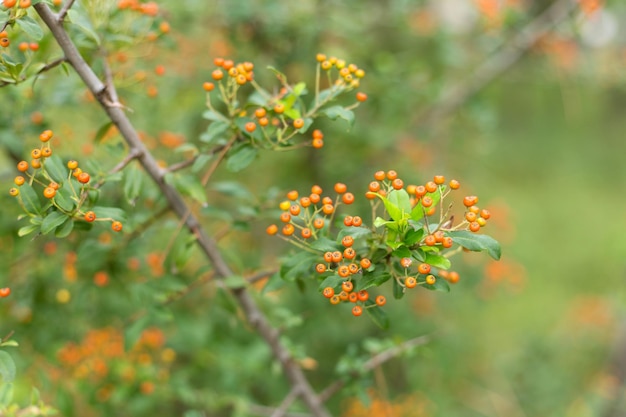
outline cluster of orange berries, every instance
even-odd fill
[[[20,8],[25,9],[31,6],[32,3],[31,0],[3,0],[2,4],[6,10],[7,9],[12,8],[17,5]]]
[[[61,185],[52,179],[49,174],[45,171],[45,159],[51,157],[53,152],[50,145],[50,141],[54,134],[52,130],[45,130],[38,136],[42,143],[40,147],[32,149],[31,154],[32,159],[30,164],[24,160],[20,161],[17,165],[17,170],[24,175],[19,175],[14,178],[14,183],[17,187],[10,188],[9,193],[11,196],[20,198],[20,187],[24,186],[27,182],[30,187],[35,182],[43,187],[43,196],[54,203],[54,199]],[[66,163],[70,173],[81,185],[81,191],[85,191],[87,186],[91,180],[90,174],[83,171],[78,165],[78,161],[71,160]],[[87,222],[93,222],[97,219],[94,211],[88,211],[83,215],[83,219]],[[122,230],[123,226],[121,222],[112,220],[112,230],[118,232]],[[79,202],[84,200],[76,196]],[[30,167],[35,171],[29,172]],[[47,182],[42,182],[42,178]]]
[[[336,305],[345,302],[355,303],[352,309],[352,314],[357,317],[362,315],[364,309],[378,306],[381,307],[386,304],[386,297],[382,295],[378,295],[375,299],[375,304],[371,304],[367,307],[364,303],[368,301],[370,296],[369,292],[366,290],[354,291],[354,285],[351,281],[347,280],[341,284],[341,292],[335,294],[335,289],[332,287],[325,287],[322,292],[322,295],[327,298],[332,305]]]
[[[146,15],[154,17],[154,16],[158,15],[159,7],[157,3],[152,1],[150,2],[142,3],[137,0],[118,0],[117,6],[121,11],[126,9],[136,11]]]
[[[333,56],[329,57],[322,53],[317,53],[316,59],[320,66],[320,68],[326,71],[330,71],[332,68],[336,68],[340,78],[337,79],[336,84],[344,84],[354,88],[358,87],[360,84],[359,80],[365,76],[365,71],[359,68],[354,63],[347,64],[345,60],[337,58]]]
[[[287,193],[287,199],[279,204],[281,210],[280,221],[284,224],[281,230],[282,235],[287,236],[294,236],[297,228],[300,232],[300,237],[304,239],[317,238],[316,231],[324,228],[327,218],[332,218],[337,205],[342,203],[348,205],[353,203],[355,198],[353,194],[347,191],[347,186],[342,183],[336,183],[334,189],[338,195],[335,200],[328,196],[322,196],[323,189],[317,185],[312,186],[310,195],[300,197],[297,191],[293,190]],[[267,227],[266,232],[270,235],[277,235],[279,228],[275,223]],[[357,223],[362,223],[361,219],[357,216]]]
[[[224,78],[225,73],[237,84],[241,86],[254,80],[254,64],[250,62],[236,63],[229,59],[219,57],[214,59],[214,64],[219,68],[216,68],[211,75],[214,81],[220,81]],[[212,91],[216,86],[211,82],[205,82],[203,85],[204,90],[208,92]]]

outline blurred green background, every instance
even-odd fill
[[[264,155],[240,174],[219,171],[219,181],[239,181],[257,197],[242,200],[260,209],[278,192],[344,181],[353,190],[365,189],[374,171],[394,169],[409,182],[427,181],[436,173],[459,179],[465,192],[477,194],[494,216],[487,231],[503,244],[503,258],[498,264],[476,254],[461,254],[453,261],[462,278],[450,294],[418,292],[387,305],[393,323],[388,331],[330,309],[311,285],[305,292],[289,287],[259,296],[274,321],[286,327],[285,337],[306,366],[314,386],[320,390],[373,353],[395,342],[428,333],[433,340],[410,354],[394,359],[332,399],[328,405],[335,415],[354,416],[619,416],[608,410],[625,410],[622,372],[614,365],[623,360],[624,296],[626,205],[622,194],[626,177],[622,164],[626,149],[623,111],[626,101],[624,30],[625,3],[613,0],[590,13],[597,1],[585,1],[525,52],[524,56],[453,110],[433,119],[448,88],[471,83],[480,64],[507,51],[507,43],[549,6],[547,1],[511,1],[303,0],[299,2],[170,0],[159,2],[173,30],[162,46],[130,49],[120,94],[132,109],[131,120],[151,139],[168,130],[195,144],[205,127],[203,81],[209,80],[215,55],[256,63],[255,76],[262,85],[275,85],[267,64],[285,70],[291,82],[314,80],[315,53],[322,52],[354,62],[367,73],[361,87],[370,99],[356,110],[356,125],[350,130],[340,122],[322,121],[326,145],[322,150]],[[2,334],[14,329],[21,348],[14,353],[24,387],[34,382],[45,398],[65,415],[159,415],[212,416],[250,415],[246,403],[278,405],[288,390],[268,350],[234,314],[232,300],[220,290],[206,286],[165,307],[150,307],[197,277],[200,256],[190,251],[190,266],[160,274],[147,254],[159,254],[177,222],[169,217],[134,240],[92,232],[68,239],[50,252],[52,238],[16,238],[18,209],[6,194],[2,198],[0,263],[3,273],[0,286],[11,285],[13,299],[0,302]],[[123,150],[116,140],[93,146],[94,132],[106,121],[98,108],[86,102],[77,80],[58,71],[37,82],[32,100],[29,86],[1,89],[0,138],[6,149],[1,177],[6,189],[15,174],[9,154],[27,154],[42,127],[28,122],[34,111],[43,113],[46,126],[60,132],[62,155],[95,161],[102,173],[115,164]],[[110,327],[128,335],[149,325],[163,329],[166,347],[177,353],[172,363],[154,351],[150,367],[124,382],[82,380],[57,354],[71,340],[79,345],[90,329]],[[263,234],[264,227],[275,220],[261,212],[246,228],[223,239],[222,243],[241,274],[273,267],[288,248]],[[246,215],[242,202],[216,192],[213,199],[229,209],[208,208],[205,219],[213,229]],[[119,194],[118,200],[140,225],[153,211],[130,207]],[[141,197],[157,210],[162,202],[146,181]],[[77,280],[67,280],[67,251],[75,251]],[[92,276],[106,270],[112,281],[105,289],[93,285]],[[183,158],[162,147],[154,151],[170,164]],[[141,381],[156,381],[156,395],[142,395]],[[147,72],[147,82],[126,82],[139,70]],[[71,302],[59,302],[59,289],[71,291]],[[118,192],[114,183],[103,188],[107,199]],[[154,65],[165,65],[165,77],[153,76]],[[158,86],[157,98],[146,96],[147,85]],[[140,260],[139,271],[128,271],[129,259]],[[184,234],[174,245],[184,251]]]

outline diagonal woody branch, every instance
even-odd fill
[[[164,178],[166,171],[159,166],[156,160],[141,141],[136,130],[120,106],[115,104],[114,86],[108,87],[102,82],[82,57],[63,26],[62,22],[44,2],[35,4],[34,8],[50,31],[63,51],[67,62],[71,65],[115,125],[129,146],[130,150],[163,193],[171,209],[180,219],[184,219],[185,226],[196,238],[197,244],[213,267],[216,278],[225,278],[231,276],[232,272],[222,256],[215,241],[205,232],[198,220],[190,211],[188,205],[177,190],[165,182]],[[296,391],[315,417],[329,417],[330,415],[302,371],[285,347],[280,343],[278,330],[272,327],[263,313],[245,287],[231,289],[249,323],[261,336],[270,347],[274,356],[280,363],[284,372],[292,385],[292,390]]]

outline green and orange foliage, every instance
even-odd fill
[[[125,342],[124,335],[117,329],[110,327],[89,330],[82,340],[77,343],[68,341],[57,353],[58,367],[49,372],[60,384],[95,396],[96,402],[107,402],[115,398],[114,402],[128,401],[138,394],[151,395],[156,392],[167,383],[172,365],[176,358],[176,352],[167,346],[164,334],[159,328],[151,327],[142,331],[136,341],[129,346]]]
[[[364,396],[367,401],[362,398],[349,398],[344,402],[343,407],[342,417],[360,417],[383,416],[422,417],[427,417],[432,416],[435,408],[434,404],[424,394],[417,392],[391,400],[383,398],[376,390],[370,389]]]
[[[364,309],[381,326],[389,325],[386,316],[379,307],[383,305],[371,291],[390,282],[395,299],[401,299],[408,290],[420,286],[431,290],[450,291],[449,283],[456,284],[459,280],[459,273],[449,270],[452,264],[449,257],[463,251],[485,251],[497,261],[500,257],[500,246],[494,239],[479,232],[492,216],[489,211],[478,206],[479,199],[476,195],[463,196],[463,215],[453,213],[452,194],[462,187],[458,180],[447,181],[443,175],[437,175],[423,184],[405,184],[395,170],[376,172],[364,195],[370,202],[371,216],[368,223],[354,213],[338,215],[340,207],[354,203],[355,197],[344,183],[336,183],[330,195],[325,195],[321,187],[314,185],[308,194],[300,195],[295,189],[286,194],[287,199],[279,204],[281,227],[275,224],[267,228],[267,234],[275,235],[297,247],[301,251],[286,260],[278,275],[285,281],[308,280],[314,277],[320,291],[334,306],[343,302],[355,304],[351,312],[359,317]]]
[[[207,95],[206,102],[208,109],[203,116],[211,123],[200,139],[204,146],[193,150],[199,155],[212,154],[216,147],[227,145],[227,166],[233,171],[239,171],[253,161],[260,149],[285,150],[308,146],[318,149],[324,147],[323,134],[320,129],[313,129],[316,120],[322,117],[333,119],[343,119],[351,125],[355,122],[352,110],[368,98],[364,92],[353,94],[365,75],[365,71],[341,59],[317,54],[316,77],[313,82],[289,82],[287,76],[273,67],[269,68],[280,83],[277,93],[272,93],[276,88],[262,86],[255,81],[255,65],[249,61],[239,62],[224,58],[215,58],[213,62],[215,66],[210,75],[211,80],[203,83],[202,87]],[[199,159],[207,159],[206,155]]]
[[[18,188],[12,187],[8,193],[15,198],[23,211],[21,218],[28,218],[30,224],[21,228],[18,232],[19,237],[38,231],[43,234],[53,233],[58,237],[67,237],[75,228],[90,228],[92,222],[110,222],[112,230],[119,232],[123,226],[119,219],[125,218],[123,210],[113,207],[95,206],[99,192],[99,188],[105,181],[104,177],[95,185],[89,173],[82,170],[76,160],[70,160],[64,164],[58,156],[53,155],[51,141],[55,134],[50,130],[45,130],[39,135],[40,145],[31,150],[32,162],[20,161],[17,165],[17,170],[22,174],[15,177],[14,183]]]

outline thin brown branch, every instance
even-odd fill
[[[279,271],[275,270],[269,270],[267,271],[262,271],[246,278],[246,281],[250,284],[252,284],[262,280],[273,275],[277,272]]]
[[[451,86],[443,92],[442,97],[434,105],[423,118],[425,125],[430,128],[436,127],[442,119],[453,112],[472,96],[487,86],[522,58],[533,45],[555,27],[562,23],[579,4],[574,0],[557,0],[543,12],[522,29],[511,39],[500,47],[497,51],[487,58],[465,79]]]
[[[140,155],[139,151],[136,149],[131,149],[127,155],[122,160],[109,171],[108,175],[112,175],[121,171],[133,161],[133,160],[137,159]],[[101,187],[106,182],[105,178],[100,180],[92,187],[97,189]]]
[[[66,61],[66,57],[60,57],[49,63],[48,63],[37,72],[37,76],[56,67],[60,65]]]
[[[427,335],[423,335],[418,337],[408,340],[398,345],[377,354],[368,360],[362,367],[360,372],[356,372],[351,375],[353,377],[358,377],[362,373],[371,371],[389,360],[398,356],[409,349],[423,345],[427,343],[431,340],[431,336]],[[319,393],[319,397],[322,401],[326,401],[345,386],[347,380],[338,380]]]
[[[52,33],[71,65],[115,125],[131,149],[139,153],[138,159],[147,173],[160,189],[172,210],[181,219],[185,218],[185,224],[190,233],[196,236],[196,242],[212,266],[216,278],[224,278],[234,275],[225,261],[215,241],[207,234],[178,191],[163,180],[166,171],[162,169],[140,139],[138,133],[121,108],[111,105],[112,98],[104,84],[85,61],[55,15],[44,2],[34,5],[35,10]],[[315,417],[330,417],[329,413],[307,379],[302,370],[286,348],[280,341],[278,330],[273,327],[247,290],[243,286],[232,291],[250,324],[268,344],[274,356],[279,362],[293,389],[298,391],[301,399]]]
[[[62,24],[68,12],[73,5],[73,4],[75,0],[66,0],[61,9],[57,15],[57,21],[61,24]]]

